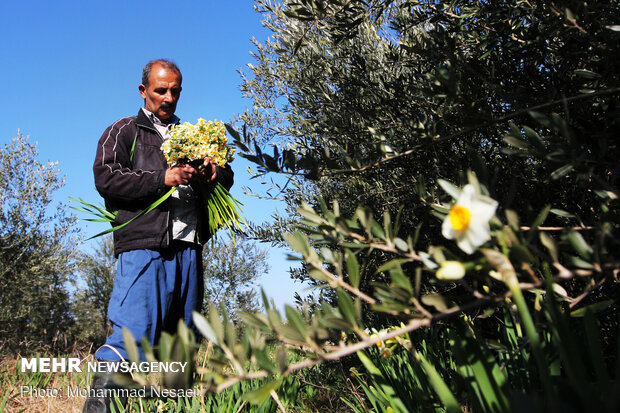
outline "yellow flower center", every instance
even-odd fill
[[[471,213],[468,209],[464,207],[459,205],[455,205],[450,209],[449,216],[450,222],[454,230],[461,231],[467,228],[469,224],[471,217]]]

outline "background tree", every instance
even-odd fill
[[[207,244],[203,251],[203,261],[205,285],[205,299],[204,312],[208,314],[208,303],[212,303],[219,307],[223,306],[236,324],[239,320],[239,311],[252,312],[259,310],[257,295],[257,283],[261,275],[267,273],[269,269],[268,261],[268,253],[266,249],[261,248],[254,242],[245,238],[237,238],[236,242],[218,236],[214,243]]]
[[[548,227],[574,227],[607,219],[607,204],[617,197],[618,105],[619,34],[617,27],[618,10],[614,2],[563,2],[561,7],[549,1],[520,2],[352,1],[258,1],[258,8],[273,36],[267,43],[256,43],[255,62],[250,66],[253,76],[244,77],[242,90],[255,104],[241,119],[247,125],[247,157],[258,164],[260,173],[271,171],[286,173],[291,182],[283,188],[290,215],[256,229],[258,238],[279,241],[301,218],[294,210],[304,201],[318,208],[318,199],[338,200],[341,215],[352,216],[359,204],[368,207],[377,216],[399,214],[401,234],[416,234],[419,247],[443,243],[436,209],[450,198],[436,186],[440,178],[462,185],[467,181],[465,172],[472,169],[504,211],[517,210],[522,222],[531,223],[547,204],[552,206]],[[373,281],[385,282],[384,274],[374,272],[390,256],[376,250],[366,257],[360,289],[370,291]],[[585,233],[589,242],[600,238],[606,230]],[[293,273],[296,277],[309,278],[304,270]]]
[[[116,260],[114,256],[112,236],[108,235],[99,240],[96,248],[92,253],[83,255],[79,261],[79,271],[80,277],[77,283],[78,289],[74,297],[73,312],[77,321],[77,334],[80,340],[90,343],[97,347],[105,342],[108,331],[107,309],[113,287],[116,270]]]
[[[0,353],[18,351],[22,354],[46,346],[67,346],[66,335],[72,323],[67,285],[72,280],[78,239],[74,225],[76,219],[68,214],[65,204],[52,204],[52,193],[64,185],[64,178],[60,177],[56,163],[43,163],[38,160],[36,145],[28,142],[25,136],[19,134],[0,151]]]

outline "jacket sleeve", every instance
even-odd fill
[[[165,182],[165,169],[159,170],[151,170],[133,169],[131,159],[131,150],[137,129],[133,118],[125,118],[118,121],[106,129],[99,141],[93,167],[96,189],[106,200],[124,203],[125,202],[145,201],[162,195],[166,189]]]
[[[228,190],[233,186],[234,180],[234,173],[229,163],[224,166],[226,167],[222,167],[216,166],[216,173],[217,175],[216,180],[221,184]]]

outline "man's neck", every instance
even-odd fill
[[[143,107],[142,109],[149,119],[155,123],[160,123],[166,125],[177,123],[180,119],[174,115],[171,116],[167,119],[161,119],[154,114],[154,113]]]

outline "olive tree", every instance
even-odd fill
[[[29,351],[42,346],[65,345],[66,334],[72,323],[70,308],[70,298],[66,287],[71,280],[78,238],[73,217],[67,213],[67,206],[53,202],[52,194],[64,184],[56,163],[43,163],[39,160],[36,145],[29,142],[24,135],[19,134],[0,150],[0,294],[0,348],[1,352],[16,351]]]

